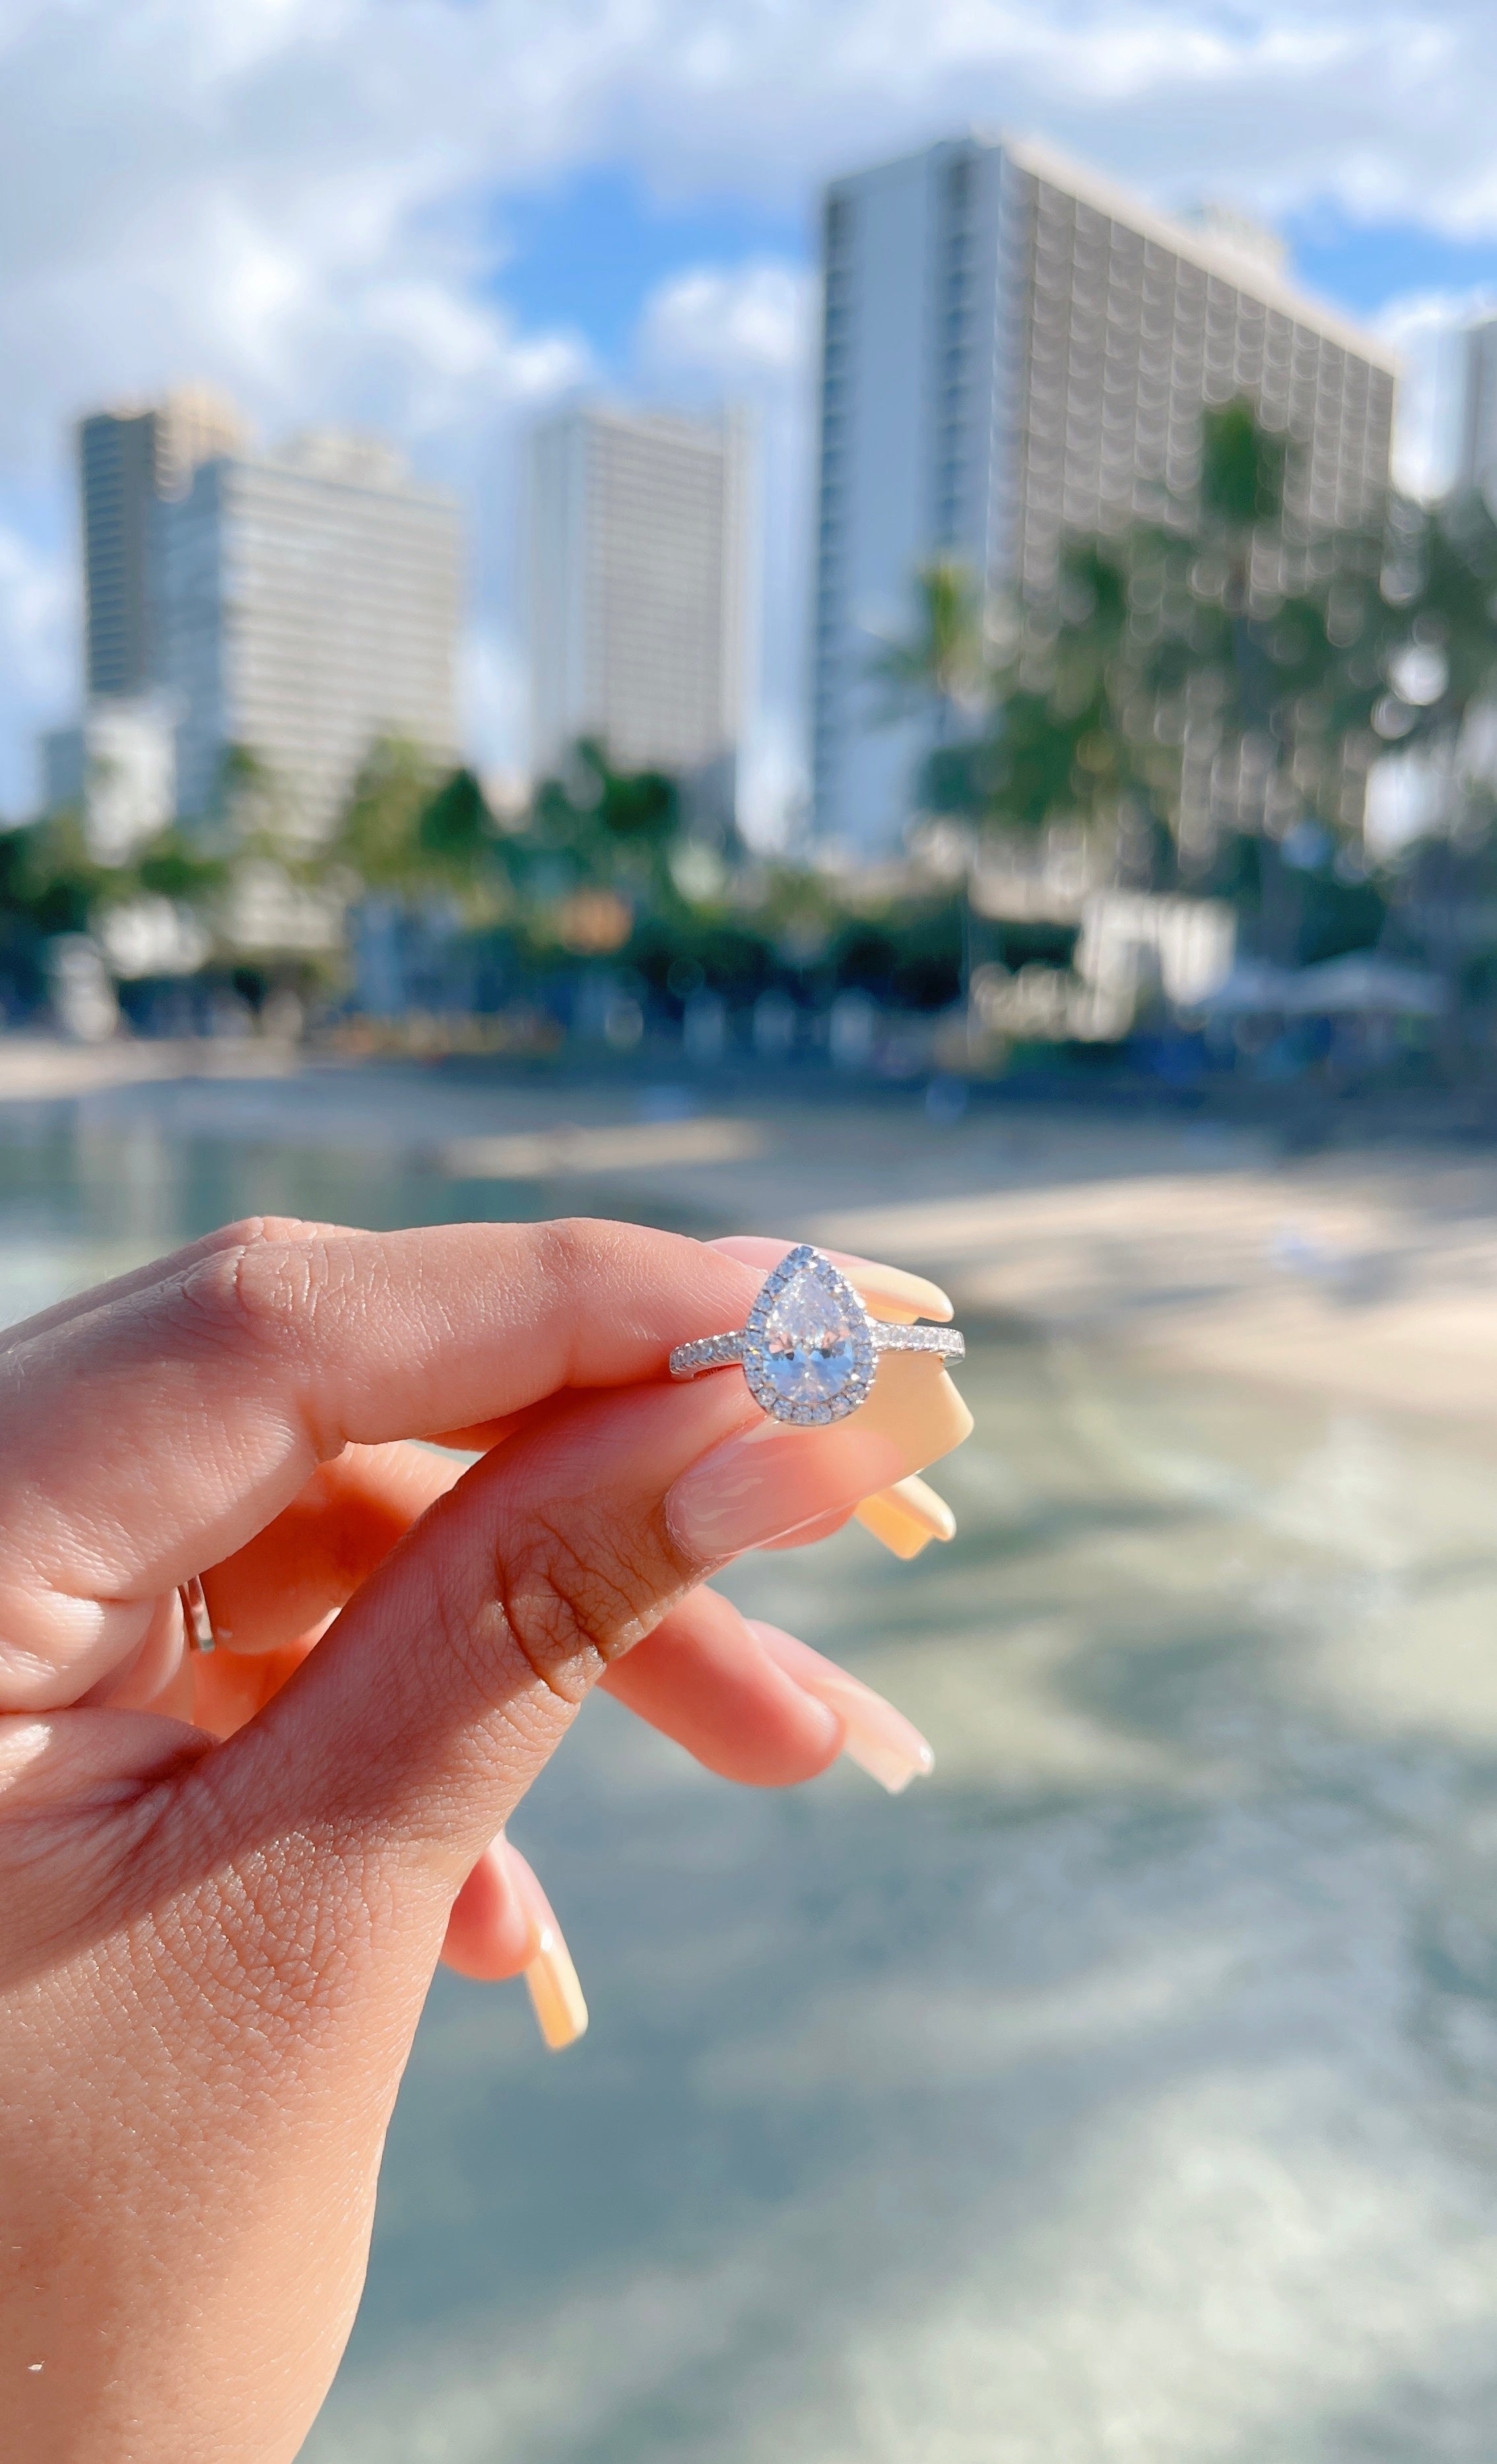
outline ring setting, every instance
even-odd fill
[[[925,1353],[951,1363],[964,1357],[964,1337],[955,1329],[892,1324],[872,1318],[849,1281],[813,1245],[793,1247],[765,1280],[741,1330],[679,1345],[670,1354],[671,1376],[685,1380],[706,1371],[740,1364],[753,1397],[769,1417],[799,1427],[823,1425],[847,1418],[869,1397],[880,1353],[895,1351]]]

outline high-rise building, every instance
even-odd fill
[[[255,757],[277,793],[289,826],[315,835],[326,828],[371,743],[382,735],[406,737],[440,760],[456,758],[456,678],[462,583],[459,509],[446,494],[411,482],[399,456],[377,443],[319,432],[275,456],[226,455],[201,465],[187,495],[161,509],[156,577],[164,684],[177,709],[179,806],[189,819],[210,809],[230,747]]]
[[[580,738],[599,738],[614,762],[627,768],[656,767],[677,775],[702,809],[730,814],[744,686],[746,451],[738,424],[590,407],[571,408],[539,427],[532,440],[529,512],[532,765],[538,775],[557,769]]]
[[[158,680],[159,659],[151,604],[151,565],[157,507],[184,493],[200,464],[217,454],[239,451],[245,443],[244,426],[231,406],[205,388],[182,388],[154,406],[100,411],[80,421],[77,436],[84,565],[85,674],[88,696],[135,697],[147,693]]]
[[[1035,144],[969,136],[835,182],[826,194],[823,230],[825,289],[816,580],[812,651],[814,817],[821,835],[866,848],[898,844],[926,737],[917,721],[889,725],[871,667],[880,643],[909,631],[915,569],[938,557],[962,561],[988,593],[1041,592],[1054,580],[1063,536],[1170,514],[1193,486],[1202,406],[1243,396],[1300,445],[1290,464],[1299,515],[1312,527],[1356,522],[1376,509],[1387,482],[1394,396],[1394,363],[1381,345],[1288,287],[1267,236],[1229,214],[1171,221]]]
[[[70,807],[80,816],[87,851],[99,864],[121,864],[129,858],[139,847],[168,826],[175,814],[175,765],[173,733],[169,714],[159,698],[108,696],[89,702],[80,723],[48,732],[42,738],[43,810],[51,814]]]
[[[1470,324],[1461,338],[1464,353],[1461,426],[1455,484],[1462,489],[1481,488],[1497,502],[1497,316],[1487,316]]]

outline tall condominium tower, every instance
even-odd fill
[[[1497,316],[1488,316],[1468,326],[1464,335],[1464,378],[1456,484],[1462,488],[1482,488],[1497,502]]]
[[[538,775],[556,768],[580,737],[595,737],[625,767],[659,767],[680,776],[703,811],[731,812],[744,679],[744,444],[737,425],[581,407],[544,423],[533,435],[530,495],[532,762]]]
[[[325,829],[373,739],[405,737],[439,759],[452,758],[457,744],[456,672],[461,595],[461,547],[457,505],[443,493],[411,484],[399,458],[380,444],[319,433],[274,456],[227,455],[201,466],[187,493],[160,515],[157,587],[161,615],[162,680],[177,710],[179,805],[189,818],[210,808],[227,749],[242,748],[261,761],[279,793],[289,826],[315,835]]]
[[[102,411],[82,419],[77,431],[84,566],[85,675],[89,697],[138,697],[158,683],[159,650],[154,636],[150,575],[156,508],[185,492],[197,466],[214,455],[240,450],[246,440],[243,426],[231,406],[205,388],[183,388],[151,407]]]
[[[1054,577],[1062,536],[1168,513],[1193,484],[1201,406],[1244,395],[1301,444],[1293,464],[1302,517],[1314,526],[1354,521],[1374,508],[1388,479],[1394,365],[1380,345],[1293,293],[1280,275],[1271,240],[1231,216],[1172,222],[1036,145],[971,136],[835,182],[825,197],[819,517],[812,655],[814,805],[820,833],[865,849],[898,844],[925,737],[915,721],[890,726],[870,669],[881,641],[909,630],[915,568],[937,557],[962,560],[987,591],[1042,591]]]

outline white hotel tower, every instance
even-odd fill
[[[819,520],[812,651],[814,812],[819,835],[871,853],[899,845],[923,738],[915,722],[885,726],[869,668],[881,641],[909,630],[914,570],[938,556],[962,560],[989,591],[1042,590],[1053,576],[1061,536],[1156,516],[1192,485],[1202,405],[1244,395],[1297,440],[1298,512],[1312,528],[1353,522],[1374,507],[1388,478],[1395,363],[1380,344],[1296,294],[1283,278],[1273,238],[1230,216],[1170,221],[1036,144],[969,136],[834,182],[825,199]]]
[[[238,746],[256,756],[283,793],[287,828],[313,838],[325,834],[373,741],[386,736],[409,740],[442,764],[458,758],[457,665],[462,602],[462,542],[458,507],[444,492],[412,483],[398,453],[374,441],[325,431],[307,433],[276,455],[225,452],[202,462],[185,495],[158,510],[154,561],[158,681],[176,708],[179,809],[192,819],[210,810],[226,751]]]
[[[747,437],[736,417],[708,421],[591,404],[568,408],[542,424],[532,436],[529,499],[533,767],[539,777],[561,770],[579,738],[597,737],[621,766],[663,768],[679,778],[691,808],[720,823],[732,814],[746,664],[745,495],[748,477]]]

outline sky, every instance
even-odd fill
[[[1404,470],[1416,483],[1436,478],[1452,354],[1441,336],[1497,293],[1497,60],[1487,0],[1415,8],[1398,0],[0,0],[0,815],[32,808],[36,730],[68,717],[77,698],[78,596],[69,424],[84,409],[199,378],[231,391],[271,443],[303,426],[346,425],[394,435],[420,474],[460,492],[473,544],[464,698],[469,748],[484,765],[514,769],[525,759],[523,620],[515,572],[520,448],[529,424],[578,388],[682,406],[741,401],[755,413],[761,451],[763,645],[746,763],[750,816],[766,833],[798,792],[813,330],[814,194],[826,176],[974,125],[1042,136],[1168,209],[1208,198],[1243,208],[1285,231],[1301,283],[1393,338],[1407,357]]]

